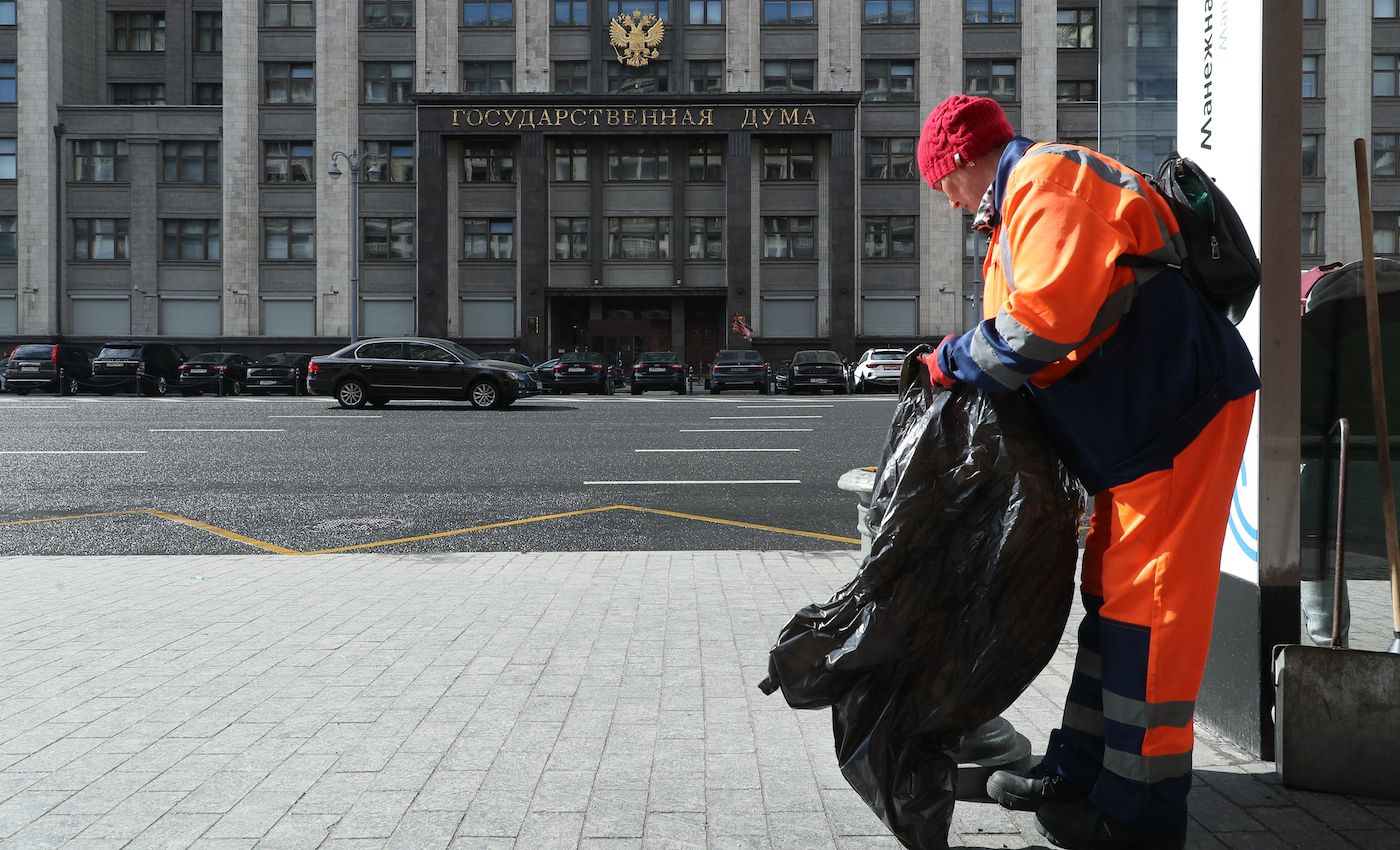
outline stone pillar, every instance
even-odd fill
[[[833,348],[844,355],[854,357],[858,352],[852,351],[855,336],[857,247],[859,241],[857,230],[856,131],[838,130],[832,133],[830,147],[830,163],[826,182],[827,190],[822,193],[827,202],[826,222],[831,234],[830,267],[827,285],[830,291],[831,323],[828,332]]]
[[[518,334],[524,353],[537,360],[545,360],[545,337],[543,333],[529,333],[525,323],[528,315],[543,317],[549,278],[550,255],[552,244],[549,234],[550,215],[548,202],[549,176],[546,136],[540,133],[526,133],[519,136],[518,171],[519,197],[544,200],[518,206],[517,244],[519,248],[517,264],[518,274],[517,302],[520,306]]]
[[[516,92],[549,92],[551,88],[550,57],[550,27],[553,11],[553,0],[515,0],[516,65]]]
[[[759,48],[760,36],[761,5],[760,0],[728,0],[725,5],[726,49],[726,81],[725,90],[730,92],[757,91],[762,88],[762,65]]]
[[[445,186],[445,222],[446,242],[441,248],[446,277],[446,325],[448,337],[461,337],[461,264],[462,240],[460,210],[460,190],[463,142],[459,139],[446,139],[443,143],[445,166],[443,181]]]
[[[1356,225],[1357,195],[1352,139],[1372,137],[1372,98],[1371,77],[1372,33],[1372,0],[1329,0],[1326,7],[1326,55],[1320,63],[1325,95],[1324,175],[1326,179],[1326,214],[1324,222],[1324,251],[1326,260],[1348,262],[1361,259],[1361,237]]]
[[[335,150],[359,151],[358,106],[361,74],[358,60],[360,3],[356,0],[318,0],[316,7],[316,146],[315,173],[317,220],[316,225],[316,277],[319,331],[322,335],[347,336],[351,333],[351,198],[357,179],[343,161],[339,163],[344,175],[335,179],[326,174]],[[359,239],[359,222],[354,222],[354,239]]]
[[[416,37],[416,73],[418,90],[426,92],[454,92],[460,90],[460,73],[458,69],[459,42],[458,38],[461,4],[455,0],[415,0]]]
[[[928,339],[963,330],[961,303],[963,256],[963,214],[951,209],[945,196],[934,192],[920,179],[920,218],[919,249],[920,257],[919,334]],[[963,4],[957,0],[933,0],[921,10],[919,69],[920,121],[945,97],[962,91],[963,65],[961,27],[956,25],[951,32],[945,22],[962,20]]]
[[[725,156],[727,205],[726,214],[726,268],[729,287],[723,324],[728,328],[730,314],[737,312],[748,316],[751,326],[761,333],[754,309],[758,303],[755,292],[758,282],[757,255],[755,249],[755,212],[757,205],[757,176],[753,167],[753,141],[750,132],[742,130],[729,134]]]
[[[817,65],[817,86],[819,91],[856,91],[863,85],[862,38],[864,2],[823,4],[817,16],[818,40],[821,50]]]
[[[159,143],[156,139],[145,138],[129,140],[128,169],[132,179],[129,194],[129,270],[131,285],[130,313],[132,335],[145,336],[160,334],[157,260],[160,254],[160,226],[157,216],[157,182],[161,167]],[[225,301],[241,301],[236,296]]]
[[[61,333],[62,294],[59,290],[61,231],[55,223],[57,199],[61,188],[53,185],[54,176],[61,176],[59,161],[61,141],[54,131],[59,122],[57,106],[63,99],[63,3],[21,3],[17,5],[17,33],[22,44],[35,46],[17,51],[17,161],[21,164],[17,174],[16,195],[23,200],[17,211],[17,329],[20,334],[45,336]]]
[[[222,205],[222,315],[224,336],[246,336],[254,331],[249,324],[249,302],[256,308],[260,261],[259,183],[261,164],[258,136],[259,124],[258,3],[227,3],[223,13],[223,90],[221,155]],[[318,322],[318,333],[326,333],[324,325]],[[249,294],[235,297],[235,291]]]
[[[817,140],[816,172],[819,189],[814,234],[817,263],[816,336],[830,339],[830,348],[837,348],[834,330],[836,324],[835,307],[832,297],[834,287],[833,270],[837,265],[837,259],[831,254],[843,240],[836,229],[832,216],[833,207],[845,201],[834,197],[835,191],[832,180],[833,166],[831,160],[834,148],[831,138]]]
[[[1021,0],[1021,65],[1020,69],[1021,99],[1020,133],[1035,140],[1054,140],[1057,136],[1056,82],[1057,78],[1056,18],[1057,7],[1055,0]]]
[[[417,331],[420,335],[440,337],[447,335],[446,317],[450,306],[447,302],[449,261],[454,262],[456,254],[451,246],[444,244],[457,225],[453,224],[446,228],[420,227],[417,234]],[[417,183],[417,217],[420,222],[442,214],[448,207],[448,187],[443,136],[439,133],[419,132]]]

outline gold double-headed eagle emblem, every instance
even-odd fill
[[[665,31],[664,23],[658,16],[634,10],[630,15],[625,13],[610,21],[610,43],[614,48],[619,62],[632,67],[642,67],[659,56],[658,46],[662,43]]]

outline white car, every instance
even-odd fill
[[[884,389],[897,390],[903,361],[908,352],[902,349],[869,349],[862,354],[855,365],[854,374],[854,392],[859,393],[866,393]]]

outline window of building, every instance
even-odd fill
[[[862,297],[862,332],[868,336],[914,336],[917,332],[917,296],[875,296],[867,295]]]
[[[687,257],[692,260],[722,260],[724,256],[723,251],[725,218],[710,216],[700,217],[692,216],[687,219],[688,246]]]
[[[408,103],[414,86],[414,62],[364,62],[363,67],[363,95],[365,104],[397,104]]]
[[[720,25],[724,23],[723,8],[723,0],[689,0],[689,7],[688,22],[692,25]]]
[[[1320,167],[1321,145],[1322,136],[1318,134],[1304,134],[1302,138],[1302,177],[1321,177]]]
[[[380,167],[377,172],[368,172],[366,178],[367,182],[394,183],[414,183],[415,165],[414,142],[410,140],[372,140],[363,142],[362,149],[366,154],[376,157]]]
[[[73,334],[80,336],[124,336],[131,332],[130,308],[130,299],[126,296],[113,297],[83,296],[74,295],[70,297]]]
[[[608,181],[648,181],[669,180],[669,142],[665,137],[653,138],[610,139],[608,147]]]
[[[1316,98],[1321,96],[1320,81],[1321,59],[1316,55],[1303,55],[1302,60],[1302,98]]]
[[[314,178],[314,143],[310,141],[265,141],[264,146],[264,160],[263,181],[267,183],[311,183]]]
[[[0,103],[12,104],[16,103],[17,90],[16,85],[16,62],[0,62]]]
[[[513,0],[464,0],[462,7],[462,25],[467,27],[478,26],[512,26],[514,22]]]
[[[915,231],[916,233],[916,216],[865,216],[863,228],[863,256],[868,259],[914,259],[917,255]]]
[[[816,175],[816,150],[815,141],[810,138],[770,138],[763,141],[762,148],[763,180],[777,181],[786,180],[813,180]]]
[[[1374,249],[1377,254],[1395,254],[1400,253],[1400,212],[1373,212],[1373,225]]]
[[[553,91],[557,94],[565,94],[588,93],[590,88],[589,69],[589,62],[585,60],[568,60],[552,62],[553,80]]]
[[[1400,135],[1392,134],[1373,134],[1371,145],[1372,155],[1372,172],[1374,176],[1396,176],[1400,171],[1397,167],[1397,152],[1400,148]]]
[[[1014,23],[1018,21],[1018,5],[1017,0],[965,0],[964,22],[971,24],[989,24]]]
[[[554,179],[559,182],[586,182],[588,178],[588,147],[585,141],[571,140],[555,142],[553,147]]]
[[[222,105],[222,83],[214,82],[195,82],[194,87],[194,96],[193,101],[195,105]]]
[[[965,62],[965,94],[989,97],[1002,101],[1014,101],[1018,99],[1016,64],[1014,60],[969,60]]]
[[[74,260],[129,260],[129,219],[121,218],[77,218],[73,220],[74,242]]]
[[[1058,49],[1092,49],[1095,45],[1096,9],[1062,9],[1057,11],[1057,21],[1056,39]]]
[[[1144,76],[1134,80],[1128,80],[1126,88],[1127,98],[1132,101],[1174,101],[1176,97],[1176,85],[1177,81],[1174,73],[1169,76]]]
[[[608,219],[609,241],[609,258],[628,260],[670,260],[669,240],[670,217],[636,217],[612,217]]]
[[[765,296],[760,299],[761,309],[761,331],[763,336],[769,338],[811,338],[816,336],[816,298],[811,296]]]
[[[771,259],[812,259],[815,255],[815,218],[811,216],[763,216],[762,221],[764,239],[763,244],[763,257]]]
[[[261,329],[264,336],[290,337],[311,336],[315,334],[315,299],[310,297],[263,296],[260,300],[261,312]]]
[[[1397,18],[1397,4],[1396,0],[1373,0],[1373,17],[1378,18]]]
[[[553,221],[554,235],[554,259],[559,260],[586,260],[589,256],[589,241],[590,219],[586,217],[555,217]]]
[[[510,297],[481,298],[474,297],[461,299],[461,335],[468,339],[511,339],[519,333],[516,321],[515,299]]]
[[[367,217],[362,219],[363,241],[363,258],[367,260],[413,260],[414,254],[415,218],[406,218]]]
[[[409,297],[369,296],[361,299],[360,321],[361,335],[367,337],[402,336],[414,333],[415,327],[414,299]],[[400,359],[404,355],[401,344],[391,343],[378,344],[372,343],[361,350],[360,356]],[[376,345],[390,346],[392,350],[378,354],[371,353],[370,349]]]
[[[16,26],[16,0],[0,0],[0,26]]]
[[[689,91],[693,93],[707,94],[712,93],[720,93],[724,91],[724,60],[693,60],[688,63]]]
[[[165,48],[166,21],[164,12],[115,12],[110,15],[109,49],[114,52],[163,52]]]
[[[635,68],[614,62],[609,62],[607,66],[607,89],[609,93],[633,94],[664,93],[669,91],[669,63],[654,62],[642,68]]]
[[[1400,93],[1400,87],[1397,83],[1397,72],[1400,68],[1400,56],[1388,54],[1373,55],[1372,90],[1373,97],[1393,97]]]
[[[263,27],[314,27],[314,0],[263,0]]]
[[[467,260],[484,260],[507,261],[514,259],[514,220],[510,218],[463,218],[462,222],[463,238],[463,258]]]
[[[221,329],[221,310],[218,296],[174,296],[160,295],[158,299],[158,333],[165,336],[212,337],[219,336]]]
[[[644,15],[652,15],[657,16],[666,21],[670,22],[669,5],[669,0],[608,0],[608,17],[613,18],[636,11]]]
[[[588,0],[554,0],[554,24],[562,26],[588,26]]]
[[[117,105],[165,105],[165,85],[161,83],[111,83],[110,88],[111,103]],[[0,103],[6,102],[4,98],[4,80],[0,75]]]
[[[1321,20],[1325,12],[1323,0],[1303,0],[1303,16],[1304,20]]]
[[[162,258],[167,261],[213,262],[221,260],[221,222],[217,219],[164,219],[162,223]]]
[[[270,260],[315,260],[315,219],[311,217],[270,217],[263,220],[264,228],[264,258]]]
[[[163,171],[162,178],[164,182],[175,183],[216,184],[220,182],[220,143],[216,141],[181,141],[163,143],[162,148]]]
[[[17,137],[0,137],[0,180],[15,180],[17,173]]]
[[[691,182],[724,182],[723,166],[723,140],[716,138],[692,138],[689,144],[687,178]]]
[[[471,183],[514,183],[514,143],[508,140],[469,139],[463,146],[462,182]]]
[[[814,90],[815,74],[815,60],[807,59],[805,60],[767,60],[763,62],[763,86],[765,92],[779,93],[784,92],[810,92]]]
[[[508,93],[513,91],[514,75],[514,63],[510,61],[471,61],[462,63],[462,92],[469,94],[487,94]]]
[[[363,0],[363,25],[368,28],[407,28],[415,25],[414,0]]]
[[[1095,80],[1058,80],[1056,86],[1057,102],[1097,102],[1097,86]]]
[[[916,60],[911,59],[905,60],[865,60],[864,65],[864,99],[869,102],[911,102],[917,100]]]
[[[1131,47],[1152,48],[1175,47],[1177,43],[1177,4],[1153,6],[1149,5],[1127,4],[1123,11],[1126,25],[1126,46]]]
[[[264,62],[263,66],[264,86],[264,104],[313,104],[315,100],[315,76],[314,63],[306,62],[293,63],[283,62]]]
[[[73,140],[73,180],[83,182],[128,182],[128,142],[119,140]]]
[[[1302,212],[1301,217],[1301,254],[1305,257],[1321,256],[1323,252],[1322,230],[1323,212]],[[1376,251],[1380,252],[1379,246]]]
[[[17,216],[12,215],[0,216],[0,259],[17,259]]]
[[[815,3],[811,0],[763,0],[763,24],[768,25],[810,25],[815,23]]]
[[[222,53],[222,14],[218,12],[196,12],[194,16],[195,38],[194,51],[202,53]]]
[[[866,137],[864,141],[864,167],[863,174],[866,179],[885,180],[910,180],[917,179],[918,175],[914,162],[915,139],[911,137]]]
[[[915,0],[864,0],[864,23],[868,25],[887,25],[912,24],[917,22],[917,5]]]

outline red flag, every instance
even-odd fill
[[[752,341],[752,329],[741,314],[736,313],[732,315],[731,325],[731,329],[738,332],[743,335],[746,340]]]

